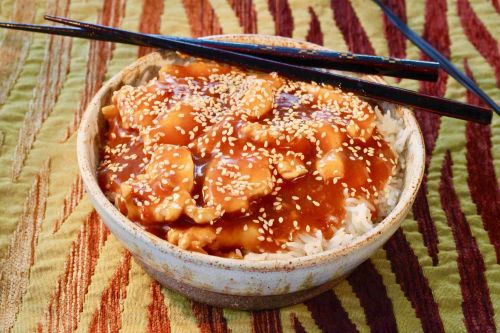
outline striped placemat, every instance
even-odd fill
[[[488,127],[422,113],[417,114],[425,137],[428,156],[426,177],[413,208],[402,227],[387,244],[337,287],[303,304],[272,311],[246,312],[215,308],[194,302],[161,287],[144,273],[103,226],[84,193],[76,165],[75,134],[87,104],[103,82],[149,49],[0,30],[0,332],[144,332],[282,332],[346,332],[357,331],[394,332],[494,332],[500,330],[500,147],[500,118],[495,116],[493,126]],[[274,34],[308,40],[338,50],[419,59],[425,57],[390,25],[370,0],[132,0],[45,0],[8,0],[0,3],[0,20],[41,23],[44,13],[59,15],[147,32],[187,36],[198,36],[226,33],[249,33]],[[500,5],[498,0],[389,0],[390,6],[416,30],[480,84],[496,101],[500,103]],[[480,102],[444,73],[437,84],[390,80],[391,84],[473,103]]]

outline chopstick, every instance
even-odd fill
[[[369,74],[373,74],[428,81],[437,81],[439,64],[435,62],[393,58],[351,53],[320,50],[306,50],[297,48],[241,43],[216,41],[210,40],[167,36],[170,39],[242,53],[302,66],[335,69]],[[109,36],[95,36],[85,29],[32,24],[25,24],[6,22],[0,22],[0,27],[12,29],[46,33],[67,36],[121,43],[143,45],[140,41],[135,43]],[[162,38],[163,35],[150,35]]]
[[[492,115],[491,110],[447,99],[422,94],[409,90],[389,86],[327,72],[274,61],[253,56],[184,42],[163,37],[162,38],[123,30],[110,27],[46,15],[45,18],[52,21],[89,30],[96,35],[108,35],[136,43],[140,41],[148,46],[182,52],[193,56],[231,64],[237,66],[244,66],[251,69],[267,72],[275,72],[291,79],[330,84],[337,86],[344,90],[359,94],[363,96],[411,106],[447,116],[487,124],[491,122]]]
[[[432,59],[440,63],[442,68],[466,88],[475,94],[491,107],[499,116],[500,114],[500,109],[493,99],[486,94],[477,84],[455,66],[445,57],[431,45],[419,36],[413,31],[402,21],[395,15],[393,11],[386,6],[381,0],[373,0],[383,11],[394,25],[414,44],[422,51]]]

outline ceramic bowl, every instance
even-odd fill
[[[404,186],[398,205],[383,221],[348,245],[314,255],[287,260],[252,261],[222,258],[183,250],[147,232],[120,213],[101,191],[96,180],[96,167],[98,163],[101,140],[100,132],[105,123],[99,109],[109,103],[113,92],[125,84],[138,85],[156,76],[160,67],[167,63],[183,61],[173,52],[155,52],[139,59],[124,69],[103,85],[90,103],[85,113],[79,130],[77,142],[78,163],[88,196],[104,222],[116,238],[130,251],[137,262],[155,279],[166,287],[197,301],[214,305],[242,309],[259,309],[279,307],[301,302],[330,288],[368,258],[389,239],[398,228],[407,214],[413,202],[423,175],[424,165],[424,145],[422,135],[413,113],[405,108],[397,108],[412,131],[405,152],[407,164],[404,177]],[[306,48],[321,48],[317,45],[279,37],[255,35],[226,35],[209,37],[218,40],[235,41]],[[382,80],[369,75],[368,79]]]

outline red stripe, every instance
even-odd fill
[[[388,298],[386,288],[380,275],[369,259],[358,267],[348,278],[348,280],[359,299],[365,313],[367,323],[372,332],[397,332],[397,326],[393,310],[392,301]]]
[[[482,219],[484,227],[488,234],[490,241],[494,246],[498,263],[500,264],[500,223],[497,222],[500,215],[500,191],[493,163],[491,135],[492,135],[490,126],[477,124],[468,122],[466,126],[467,150],[466,154],[468,174],[467,179],[472,198]],[[487,106],[484,102],[468,90],[466,93],[466,99],[468,103],[474,104],[482,106]],[[474,80],[474,78],[468,64],[466,59],[464,63],[466,74]]]
[[[87,58],[87,68],[84,89],[80,98],[78,108],[74,115],[73,119],[66,130],[65,141],[77,130],[83,115],[90,101],[100,88],[103,83],[107,68],[114,49],[114,43],[108,43],[91,40]],[[121,0],[110,0],[104,2],[102,9],[97,21],[98,24],[106,25],[116,27],[120,26],[123,17],[125,12],[125,1]]]
[[[264,310],[262,311],[256,311],[252,312],[253,324],[253,333],[279,333],[283,332],[280,315],[280,310]]]
[[[500,51],[499,46],[495,38],[490,33],[475,13],[468,0],[457,0],[457,11],[460,18],[461,24],[466,35],[469,40],[479,52],[493,68],[497,82],[497,86],[500,87]]]
[[[485,268],[483,258],[479,250],[475,239],[472,235],[469,225],[461,209],[459,199],[455,190],[453,182],[452,167],[453,162],[449,151],[447,151],[441,170],[441,179],[439,189],[442,207],[446,215],[449,226],[451,227],[458,254],[457,263],[461,279],[460,283],[463,299],[462,306],[462,310],[464,314],[465,324],[468,332],[496,332],[495,324],[493,319],[494,315],[487,284],[484,274]]]
[[[389,53],[391,57],[404,58],[406,57],[406,39],[404,35],[392,24],[386,15],[382,14],[383,18],[384,26],[384,32],[389,48]],[[405,0],[388,0],[384,3],[404,22],[407,21]]]
[[[323,45],[323,35],[318,17],[313,8],[309,6],[308,11],[309,9],[310,18],[308,34],[307,33],[306,40],[308,41],[319,45]]]
[[[119,332],[122,323],[121,316],[123,309],[123,302],[126,297],[126,291],[129,280],[129,273],[131,265],[131,256],[129,252],[125,252],[120,263],[115,272],[108,285],[101,295],[101,299],[100,304],[93,314],[91,323],[89,329],[90,332]]]
[[[292,13],[287,0],[268,0],[268,6],[271,13],[273,17],[275,24],[275,34],[279,36],[292,37],[293,32],[294,24]]]
[[[243,28],[243,32],[251,34],[257,33],[257,15],[255,9],[253,5],[252,0],[228,0],[228,2],[237,16],[240,24]]]
[[[161,19],[164,9],[164,0],[144,0],[140,20],[139,30],[144,33],[159,34],[161,25]],[[155,49],[141,46],[138,50],[138,55],[139,57],[143,56],[148,53],[152,52]]]
[[[207,0],[183,0],[183,4],[188,18],[191,26],[191,33],[193,37],[199,37],[209,35],[214,35],[223,34],[222,29],[213,9],[209,1]]]
[[[225,319],[221,308],[214,307],[204,304],[193,301],[191,303],[192,309],[197,321],[198,326],[200,329],[201,333],[207,333],[216,332],[227,333],[228,331],[227,324]]]
[[[312,317],[321,330],[325,332],[340,332],[344,333],[349,332],[358,332],[357,328],[348,316],[337,297],[331,290],[326,292],[311,299],[304,303],[311,313]]]
[[[298,319],[294,314],[291,314],[290,317],[292,325],[293,328],[296,333],[307,333],[307,332]]]
[[[56,288],[50,297],[44,318],[38,325],[38,330],[48,332],[52,331],[56,332],[63,331],[69,332],[75,330],[78,324],[79,313],[83,310],[84,298],[87,293],[102,247],[105,243],[109,232],[105,227],[94,209],[85,220],[75,240],[72,244],[69,254],[66,259],[64,265],[64,273],[58,277]]]
[[[375,54],[374,49],[349,0],[332,0],[330,2],[336,24],[342,33],[345,41],[350,51],[356,53]]]
[[[410,302],[415,310],[417,317],[420,319],[424,332],[444,332],[442,321],[440,317],[438,307],[435,301],[430,287],[416,256],[400,228],[389,241],[383,246],[391,263],[392,270],[396,276],[396,280],[400,286],[406,297]]]
[[[498,13],[500,14],[500,4],[499,0],[492,0],[492,4],[497,12]]]
[[[438,241],[437,234],[434,222],[430,214],[427,198],[427,175],[429,163],[435,146],[441,122],[440,116],[427,112],[417,112],[415,115],[420,125],[424,137],[426,153],[426,172],[421,186],[419,190],[413,206],[413,213],[418,224],[418,228],[422,235],[426,247],[434,265],[438,265]],[[423,37],[448,59],[450,56],[450,41],[448,31],[447,14],[447,6],[445,0],[426,0],[425,21]],[[445,95],[448,76],[445,71],[440,71],[437,83],[425,82],[421,82],[420,87],[420,92],[441,97]],[[426,55],[422,54],[422,59],[430,60]]]
[[[161,287],[157,281],[153,281],[150,288],[151,296],[151,302],[148,306],[148,333],[154,333],[158,332],[169,333],[171,331],[167,308],[165,304],[164,296],[161,290]]]

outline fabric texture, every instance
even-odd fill
[[[305,303],[277,310],[249,312],[215,308],[194,302],[162,287],[145,274],[101,223],[84,192],[77,168],[75,146],[76,132],[86,106],[103,82],[150,49],[13,31],[0,30],[0,332],[291,332],[369,332],[500,332],[500,189],[500,117],[494,117],[492,127],[469,123],[422,112],[416,113],[426,140],[427,161],[426,176],[411,213],[390,241],[335,288]],[[320,44],[336,50],[419,59],[427,59],[390,24],[373,2],[364,0],[132,0],[45,0],[7,0],[0,3],[0,21],[41,22],[45,13],[152,33],[195,37],[223,33],[255,33],[287,36]],[[388,0],[389,5],[413,28],[477,82],[495,101],[500,102],[500,4],[498,0]],[[482,103],[446,74],[441,73],[438,83],[420,83],[416,81],[388,79],[394,85],[477,104]]]

